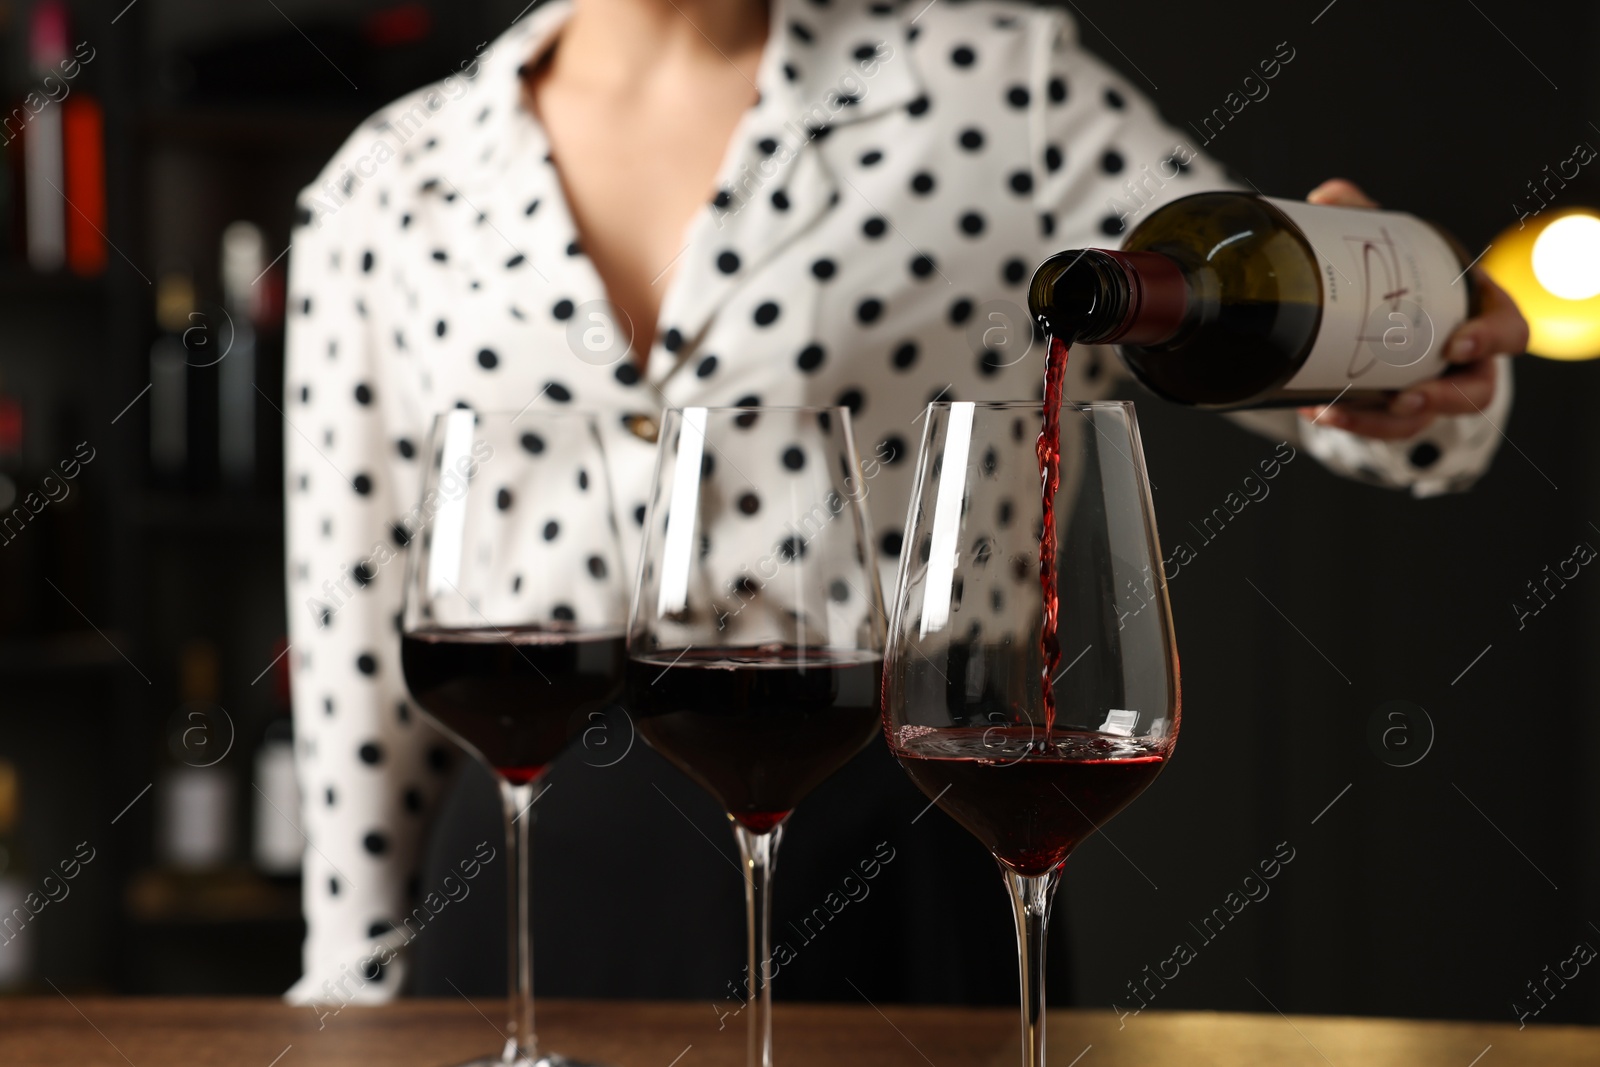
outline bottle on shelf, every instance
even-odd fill
[[[36,112],[29,108],[30,117],[23,128],[23,164],[26,211],[25,234],[29,264],[36,270],[50,273],[65,265],[67,256],[67,219],[63,109],[45,98]],[[30,72],[36,79],[54,75],[56,66],[68,56],[68,15],[64,0],[41,0],[30,12],[28,50]]]
[[[28,506],[28,494],[35,484],[25,463],[25,409],[19,397],[7,392],[0,380],[0,590],[6,591],[0,598],[0,637],[11,637],[27,632],[30,624],[37,624],[35,594],[40,578],[38,537],[24,537],[35,516]]]
[[[69,270],[80,277],[94,277],[104,272],[108,262],[108,249],[105,234],[107,219],[104,113],[99,101],[81,86],[62,102],[62,132],[65,200],[70,205],[66,213],[64,256]]]
[[[70,45],[71,21],[66,0],[39,0],[29,15],[27,48],[29,72],[34,83],[18,105],[7,112],[3,134],[8,147],[16,139],[21,149],[23,227],[28,263],[39,272],[53,272],[65,266],[78,276],[91,277],[103,272],[107,264],[104,112],[99,102],[78,79],[95,52],[85,41],[75,49]]]
[[[150,429],[149,452],[152,478],[157,485],[167,488],[181,487],[185,482],[189,456],[188,439],[188,352],[183,338],[192,325],[196,294],[189,274],[177,271],[161,275],[157,285],[156,300],[156,318],[161,331],[150,351]]]
[[[253,223],[237,220],[224,230],[221,244],[222,284],[224,296],[225,323],[216,324],[214,343],[226,347],[218,353],[219,463],[223,483],[234,489],[251,489],[255,474],[257,325],[263,302],[258,282],[265,268],[264,239],[261,230]]]
[[[22,186],[21,133],[15,120],[15,109],[17,105],[17,70],[13,62],[0,63],[0,110],[7,112],[0,115],[0,262],[9,265],[24,258],[26,249],[22,246],[23,214],[25,208],[20,191]],[[14,57],[18,50],[15,12],[10,10],[0,15],[0,56]]]
[[[165,938],[208,937],[198,931],[262,922],[291,925],[298,915],[298,888],[293,882],[283,830],[295,836],[295,862],[300,848],[298,800],[285,794],[293,789],[293,767],[278,744],[277,726],[264,731],[269,743],[253,751],[249,741],[259,720],[242,713],[236,719],[219,704],[218,654],[214,644],[200,639],[182,646],[180,668],[182,703],[166,723],[156,797],[156,866],[136,873],[127,886],[125,904],[134,925]],[[271,814],[283,826],[267,828],[262,810],[247,812],[243,792],[259,797],[251,782],[268,794],[284,815]],[[227,953],[212,952],[219,967]],[[274,836],[263,847],[263,831]],[[203,956],[212,950],[195,948]]]
[[[1294,406],[1334,401],[1381,406],[1389,394],[1446,372],[1443,350],[1449,334],[1479,308],[1467,254],[1454,239],[1430,223],[1404,213],[1317,205],[1231,192],[1211,192],[1178,199],[1155,210],[1131,231],[1120,250],[1089,249],[1060,252],[1038,267],[1029,289],[1030,310],[1053,338],[1069,344],[1117,344],[1122,361],[1139,381],[1166,399],[1207,408]]]
[[[33,971],[33,938],[29,929],[30,913],[23,902],[31,889],[25,856],[17,836],[20,786],[15,766],[0,759],[0,994],[23,991],[28,985]]]
[[[305,842],[298,829],[301,799],[294,764],[293,733],[289,693],[289,656],[285,654],[288,639],[280,637],[273,669],[274,713],[267,723],[254,758],[255,811],[252,832],[252,854],[256,869],[268,878],[289,879],[300,875]]]
[[[181,705],[169,720],[164,738],[167,757],[159,788],[158,854],[167,868],[183,872],[208,872],[225,866],[235,854],[235,776],[224,760],[234,743],[234,727],[231,717],[219,704],[218,654],[214,645],[205,641],[191,641],[182,648],[179,665]]]
[[[19,481],[23,458],[24,428],[24,412],[20,399],[6,392],[0,380],[0,514],[7,513],[18,503],[22,494],[22,487]]]

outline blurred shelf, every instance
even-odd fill
[[[185,107],[156,109],[147,114],[141,123],[144,133],[158,142],[210,149],[244,150],[279,156],[287,146],[314,155],[326,155],[328,145],[338,146],[370,114],[366,112],[350,111],[297,110],[289,108],[237,106],[233,107]]]
[[[206,995],[279,994],[301,974],[300,950],[306,929],[300,912],[300,880],[269,881],[247,866],[240,865],[213,872],[189,874],[149,869],[128,875],[123,897],[125,919],[120,946],[123,972],[118,981],[119,992],[149,995],[201,994]]]
[[[134,526],[150,533],[208,535],[222,533],[269,538],[281,536],[282,516],[282,500],[242,494],[187,494],[176,492],[147,492],[136,499],[130,517]]]
[[[126,913],[132,921],[145,924],[224,925],[239,923],[296,922],[301,916],[301,890],[299,878],[272,882],[246,866],[236,866],[210,872],[190,874],[163,870],[148,870],[138,873],[128,883],[125,894]]]
[[[0,676],[20,676],[45,674],[59,671],[125,665],[125,660],[111,643],[124,644],[122,635],[114,633],[106,635],[91,630],[63,633],[34,639],[0,640]]]
[[[34,270],[24,263],[12,261],[0,264],[0,299],[80,298],[85,299],[101,299],[107,292],[104,275],[91,278],[80,277],[65,270],[45,273]]]

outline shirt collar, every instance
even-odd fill
[[[732,275],[712,268],[706,255],[686,258],[662,308],[659,332],[676,333],[686,341],[681,352],[656,351],[648,365],[652,378],[667,377],[695,346],[711,317],[744,278],[828,214],[839,200],[838,181],[817,144],[835,129],[869,120],[917,99],[923,88],[906,42],[909,28],[897,7],[879,0],[829,0],[825,10],[814,0],[773,0],[771,28],[757,77],[758,103],[743,116],[717,178],[721,192],[690,224],[691,247],[736,249],[744,268]],[[520,70],[546,51],[572,11],[572,0],[546,0],[481,53],[471,91],[482,98],[473,102],[472,114],[487,116],[470,124],[457,185],[470,190],[468,200],[513,213],[547,192],[555,202],[538,216],[564,234],[568,231],[545,131],[528,109]],[[782,210],[750,206],[755,200],[782,202]]]
[[[829,128],[861,121],[910,102],[921,93],[921,84],[907,47],[907,29],[898,5],[877,0],[831,0],[825,8],[813,0],[774,0],[769,37],[758,82],[764,106],[772,106],[801,127]]]

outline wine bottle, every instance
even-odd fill
[[[24,990],[31,976],[33,940],[28,929],[32,914],[25,904],[25,899],[32,887],[29,883],[26,860],[17,835],[18,799],[18,778],[14,765],[0,759],[0,994]]]
[[[36,595],[42,584],[43,567],[37,535],[24,539],[27,528],[37,517],[35,509],[40,507],[38,494],[33,491],[40,483],[26,463],[25,442],[25,409],[19,396],[7,392],[5,379],[0,378],[0,589],[7,591],[0,599],[0,639],[27,635],[38,626],[40,609]]]
[[[290,703],[289,657],[286,637],[279,639],[272,669],[275,713],[266,726],[254,757],[254,790],[256,794],[252,834],[252,855],[257,871],[271,879],[292,879],[300,875],[305,841],[299,830],[301,799],[294,764],[293,730]]]
[[[32,117],[23,130],[23,164],[25,176],[26,238],[29,262],[36,271],[51,272],[65,265],[67,257],[67,211],[65,187],[63,108],[46,102],[35,112],[31,106]],[[41,79],[55,74],[59,63],[70,54],[68,44],[68,12],[63,0],[42,0],[30,13],[28,55],[33,74]]]
[[[151,394],[149,408],[149,452],[152,481],[164,488],[179,488],[185,484],[189,461],[189,355],[184,338],[195,324],[195,296],[193,282],[187,273],[175,271],[161,276],[156,289],[156,318],[162,332],[151,347],[149,359]]]
[[[223,350],[212,352],[210,357],[218,361],[219,461],[223,482],[231,488],[250,490],[255,474],[257,322],[262,302],[260,289],[255,286],[265,269],[264,240],[260,227],[246,221],[235,221],[223,231],[221,246],[222,282],[227,335],[220,336],[224,324],[218,324],[212,345]]]
[[[1479,298],[1460,244],[1428,222],[1400,212],[1322,206],[1230,192],[1210,192],[1178,199],[1155,210],[1129,233],[1121,250],[1087,249],[1060,252],[1040,265],[1030,285],[1030,310],[1052,336],[1068,344],[1118,344],[1120,359],[1140,382],[1168,400],[1208,408],[1295,406],[1336,400],[1381,407],[1391,393],[1446,372],[1443,348],[1452,330],[1478,310]]]
[[[94,277],[104,272],[108,262],[107,240],[105,236],[107,201],[105,162],[104,111],[98,100],[80,88],[61,104],[61,113],[65,199],[71,206],[65,215],[64,250],[66,264],[72,272],[81,277]]]
[[[226,711],[217,703],[220,690],[217,649],[210,641],[195,640],[183,645],[179,668],[182,704],[169,720],[166,740],[167,758],[158,793],[158,852],[167,867],[173,871],[202,874],[215,872],[235,858],[235,780],[232,767],[222,763],[234,742],[234,725]]]

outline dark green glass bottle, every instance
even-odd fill
[[[1294,406],[1335,400],[1381,406],[1392,392],[1446,372],[1443,345],[1456,326],[1476,312],[1478,303],[1465,254],[1453,239],[1428,223],[1404,213],[1320,206],[1229,192],[1187,196],[1158,208],[1133,229],[1120,250],[1089,249],[1060,252],[1039,267],[1030,286],[1030,309],[1052,335],[1072,344],[1117,343],[1122,361],[1139,381],[1166,399],[1207,408]]]

